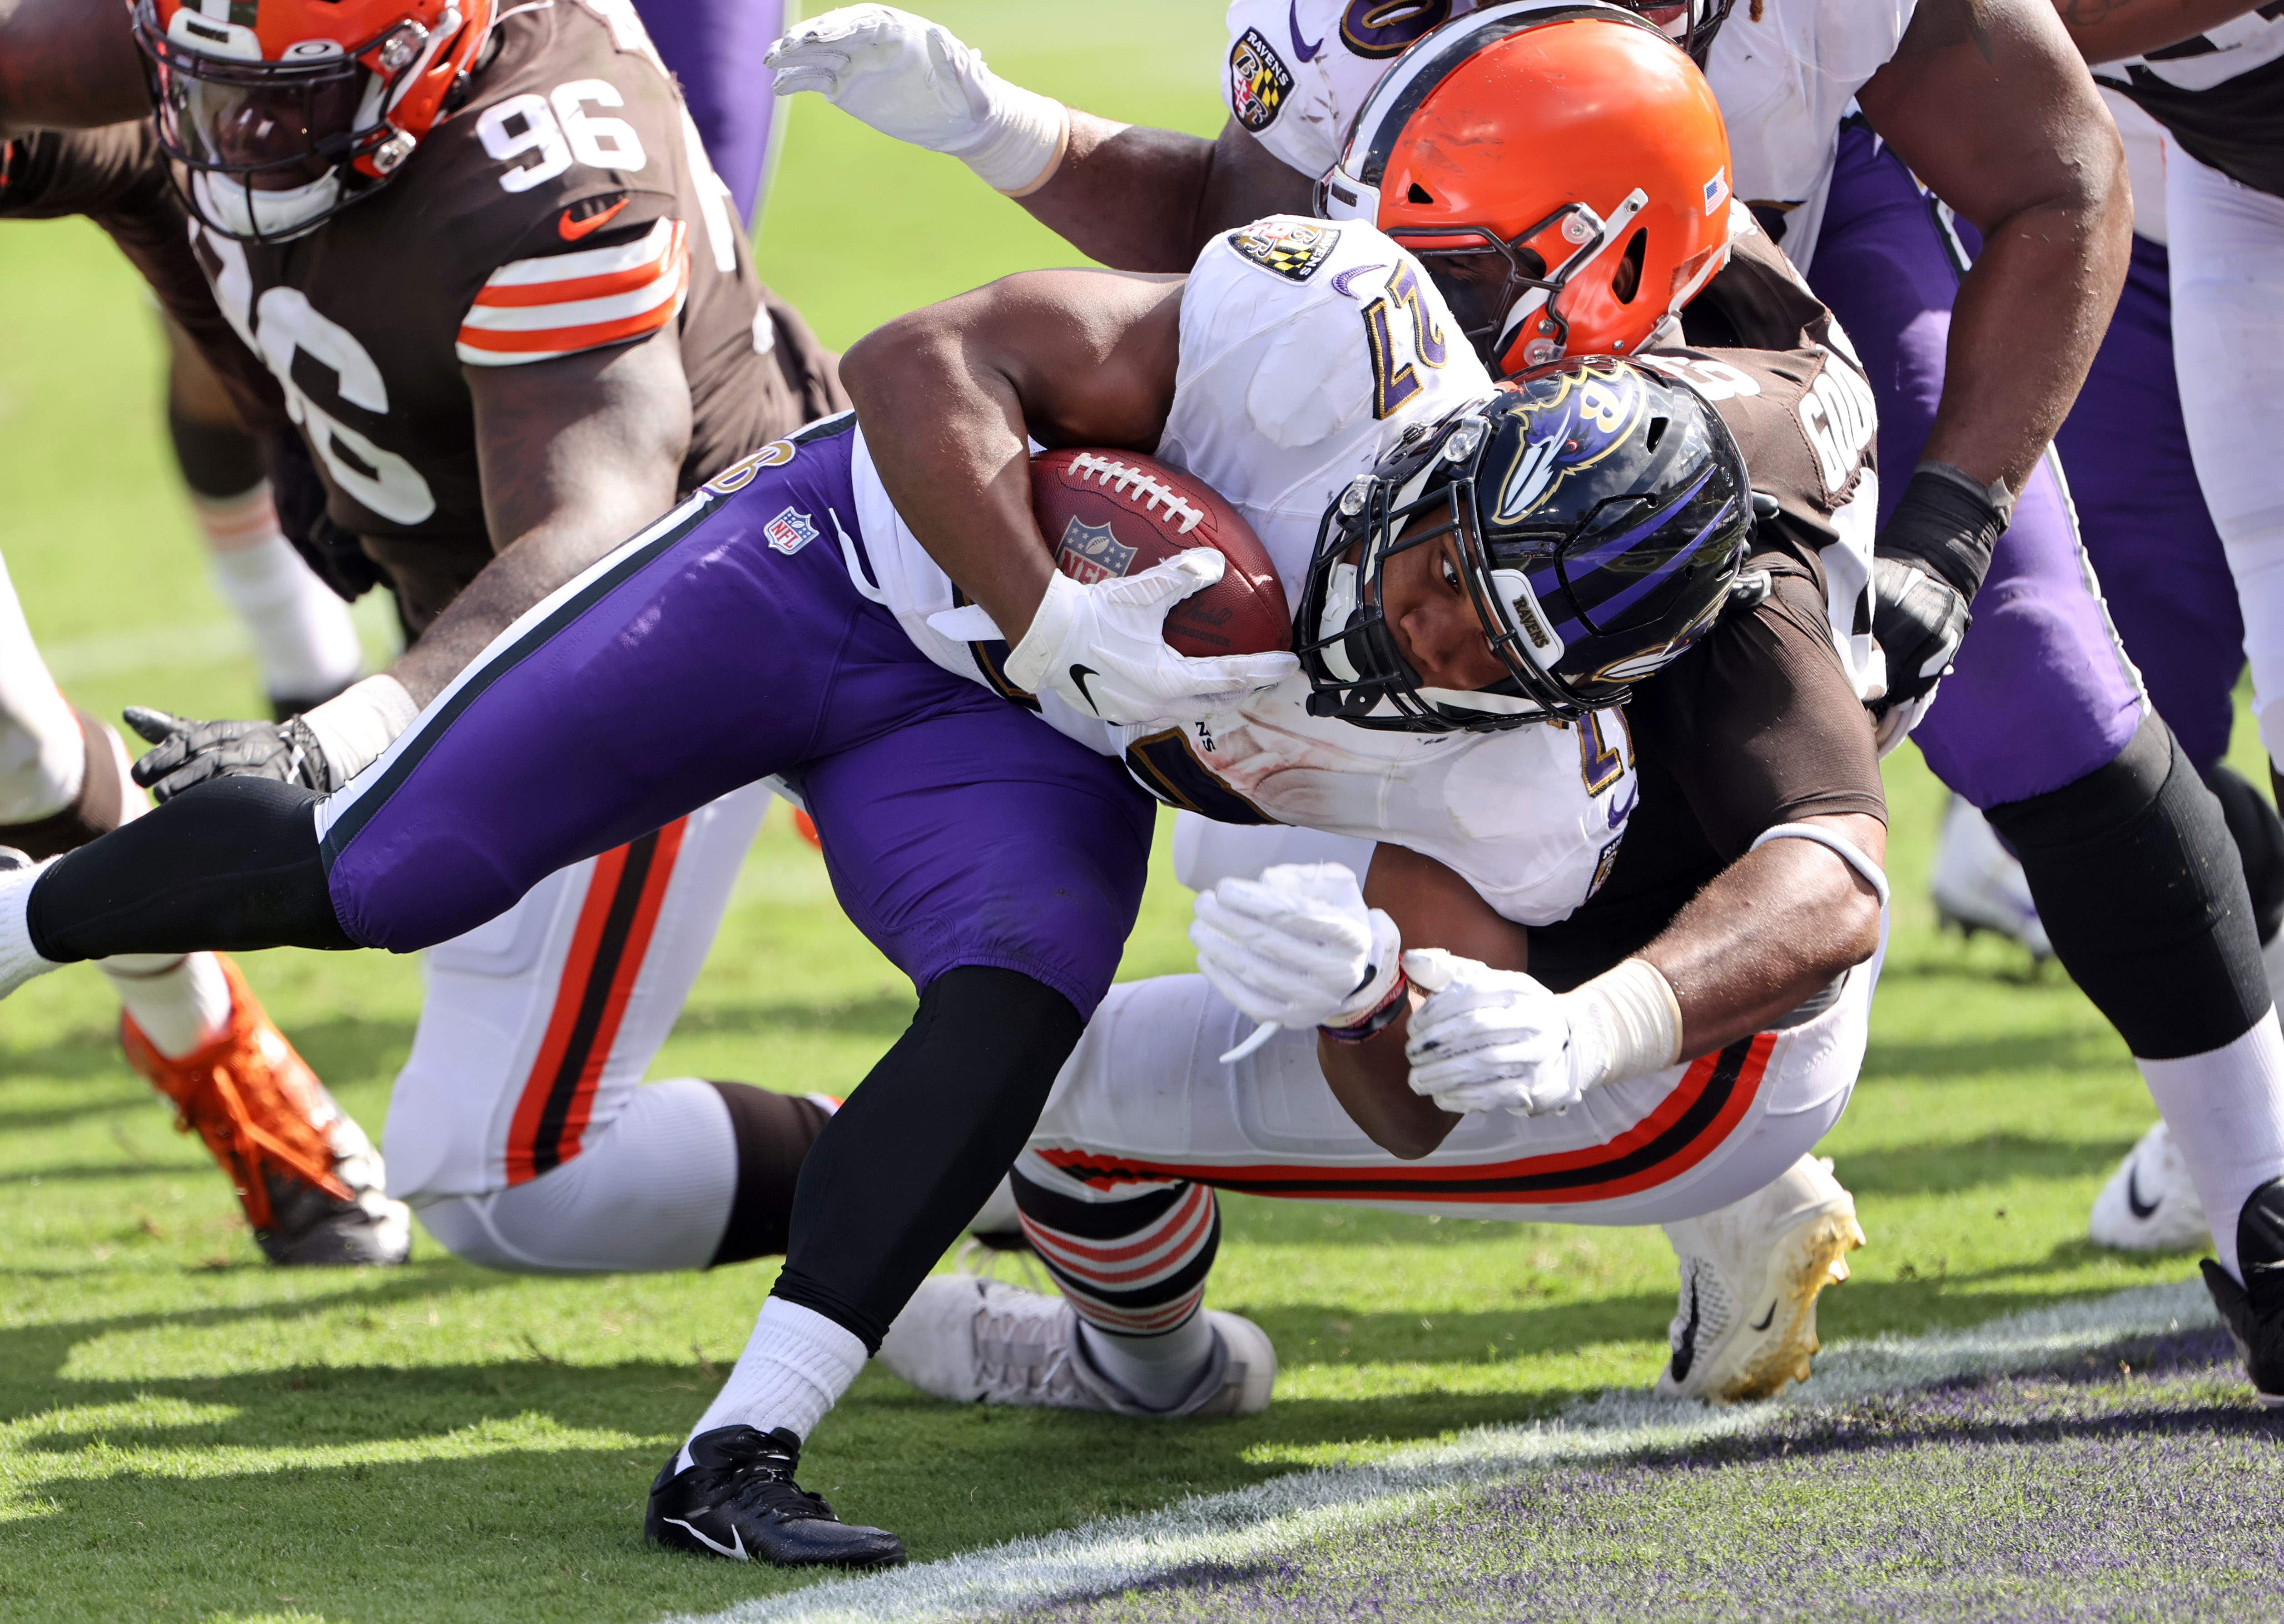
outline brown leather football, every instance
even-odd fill
[[[1292,628],[1284,589],[1264,549],[1243,517],[1204,482],[1152,457],[1131,452],[1100,449],[1067,449],[1040,454],[1032,462],[1035,513],[1064,574],[1083,583],[1138,573],[1181,550],[1201,546],[1216,547],[1229,562],[1221,581],[1175,604],[1165,621],[1166,641],[1189,657],[1284,651],[1292,647]]]

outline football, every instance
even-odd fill
[[[1210,545],[1229,561],[1221,581],[1176,603],[1164,622],[1167,644],[1188,657],[1283,651],[1291,648],[1292,629],[1285,592],[1269,557],[1246,520],[1216,492],[1196,478],[1140,453],[1101,449],[1064,449],[1036,456],[1032,467],[1035,512],[1062,573],[1084,584],[1140,572],[1185,549]]]

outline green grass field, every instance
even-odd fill
[[[645,1550],[638,1532],[648,1480],[734,1356],[771,1277],[765,1263],[692,1278],[516,1279],[453,1262],[423,1236],[407,1269],[286,1273],[262,1264],[220,1179],[119,1058],[102,979],[80,968],[39,981],[0,1010],[0,1617],[31,1620],[630,1620],[724,1605],[802,1581]],[[1211,1300],[1261,1320],[1285,1360],[1276,1406],[1245,1422],[1146,1427],[1068,1414],[948,1409],[870,1370],[813,1438],[804,1480],[856,1518],[901,1530],[918,1560],[1553,1409],[1583,1393],[1651,1379],[1674,1302],[1671,1256],[1659,1235],[1423,1220],[1232,1198]],[[2087,1201],[2152,1113],[2124,1050],[2064,977],[2001,943],[1938,937],[1921,882],[1941,794],[1910,751],[1890,762],[1897,922],[1863,1085],[1826,1149],[1858,1196],[1872,1244],[1822,1316],[1826,1339],[1970,1323],[2051,1299],[2186,1277],[2188,1261],[2105,1255],[2082,1238]],[[133,276],[97,231],[66,222],[0,228],[0,550],[66,691],[98,714],[142,700],[195,714],[250,714],[260,695],[202,568],[160,437],[158,334]],[[761,243],[764,274],[839,345],[888,314],[1068,252],[951,163],[888,144],[812,100],[799,107]],[[656,1070],[845,1091],[904,1023],[911,993],[837,913],[817,861],[772,812],[695,995]],[[1221,7],[964,0],[935,10],[1013,79],[1125,118],[1211,129]],[[420,1001],[414,961],[277,952],[246,961],[254,986],[345,1104],[377,1134]],[[1126,961],[1130,977],[1185,968],[1186,895],[1162,873]]]

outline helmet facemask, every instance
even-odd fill
[[[1353,482],[1326,511],[1299,609],[1302,666],[1312,683],[1310,711],[1368,728],[1427,732],[1498,730],[1537,720],[1567,719],[1625,702],[1634,683],[1678,656],[1717,619],[1744,558],[1751,516],[1741,458],[1717,415],[1689,390],[1607,359],[1552,369],[1397,447],[1374,472]],[[1474,692],[1428,686],[1408,662],[1386,611],[1385,565],[1402,551],[1447,543],[1478,625],[1507,677]]]
[[[462,27],[458,12],[448,10],[435,31],[407,18],[353,50],[328,40],[309,39],[289,47],[282,60],[266,60],[254,30],[181,5],[161,28],[158,0],[137,0],[133,27],[145,58],[160,146],[176,166],[186,201],[205,226],[243,241],[281,241],[301,236],[388,178],[414,150],[415,138],[389,121],[389,113]]]
[[[1528,582],[1514,570],[1494,567],[1480,527],[1475,496],[1476,470],[1491,434],[1480,407],[1457,416],[1391,454],[1377,470],[1353,481],[1326,511],[1301,605],[1299,656],[1311,681],[1310,714],[1333,715],[1368,729],[1428,732],[1502,730],[1550,717],[1578,714],[1583,709],[1549,672],[1562,650]],[[1509,678],[1482,691],[1461,691],[1427,685],[1406,660],[1384,611],[1385,569],[1389,558],[1418,548],[1437,546],[1451,539],[1463,581],[1489,647],[1508,668]]]
[[[1647,205],[1647,195],[1638,188],[1623,199],[1607,220],[1585,202],[1568,203],[1505,242],[1486,228],[1468,224],[1451,229],[1396,226],[1387,233],[1421,261],[1471,343],[1494,375],[1553,362],[1568,347],[1570,322],[1564,294],[1589,269],[1615,253],[1606,282],[1623,283],[1624,303],[1639,291],[1639,252],[1633,253],[1632,280],[1625,281],[1633,218]]]

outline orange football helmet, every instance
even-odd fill
[[[134,32],[150,74],[159,137],[192,208],[208,227],[243,240],[279,240],[301,235],[395,175],[443,112],[446,99],[489,35],[495,0],[131,0]]]
[[[1470,340],[1495,373],[1508,374],[1573,355],[1632,355],[1725,264],[1730,240],[1731,165],[1725,125],[1713,94],[1695,64],[1654,24],[1615,5],[1524,0],[1463,15],[1423,35],[1385,74],[1359,109],[1339,163],[1318,185],[1318,210],[1330,218],[1369,218],[1422,260]]]

